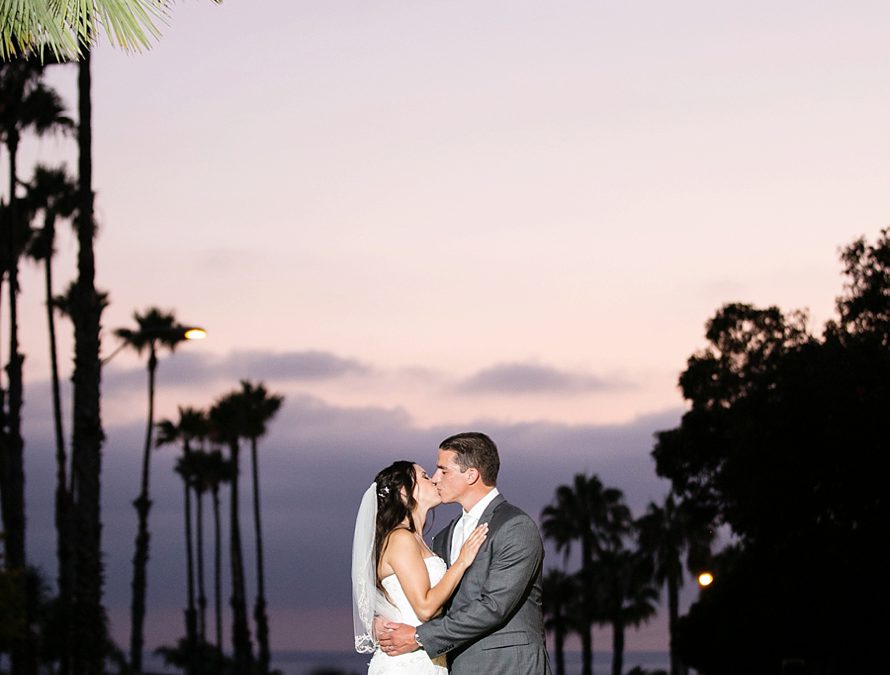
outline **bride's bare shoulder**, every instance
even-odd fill
[[[387,540],[384,549],[384,558],[389,559],[390,555],[404,556],[415,552],[422,557],[423,551],[419,543],[415,534],[405,527],[398,527],[391,531],[387,536]]]
[[[401,547],[411,544],[416,545],[416,537],[407,527],[397,527],[388,533],[387,538],[387,544],[391,546],[396,545]]]

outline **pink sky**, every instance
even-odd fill
[[[156,304],[208,329],[210,338],[161,364],[162,378],[190,357],[221,373],[219,381],[173,382],[159,393],[159,412],[169,416],[180,403],[206,404],[245,376],[269,379],[251,354],[282,362],[297,353],[296,370],[323,361],[337,375],[301,375],[273,383],[292,400],[333,410],[384,412],[421,435],[482,421],[504,428],[538,425],[616,428],[682,408],[675,381],[688,356],[703,344],[703,324],[724,301],[810,309],[817,328],[830,316],[841,285],[837,248],[887,225],[890,7],[881,2],[756,2],[733,6],[702,2],[309,2],[228,0],[220,6],[195,0],[175,5],[161,41],[148,53],[132,55],[102,45],[94,64],[95,185],[100,226],[98,283],[112,294],[104,319],[108,352],[115,346],[109,329],[130,324],[132,311]],[[38,270],[26,264],[22,281],[22,333],[29,381],[40,382],[48,371]],[[138,425],[145,413],[141,381],[127,374],[142,364],[122,353],[108,369],[131,383],[104,399],[108,426]],[[73,141],[49,139],[25,145],[20,166],[67,157],[74,167]],[[75,246],[67,232],[59,244],[59,291],[73,273]],[[74,108],[74,69],[58,69],[52,77]],[[122,552],[116,573],[123,590],[130,569]],[[125,512],[124,527],[136,528],[132,512]],[[158,468],[158,484],[174,479]],[[279,633],[280,649],[295,645]]]

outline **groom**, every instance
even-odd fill
[[[451,436],[440,444],[436,472],[432,479],[444,503],[460,503],[464,514],[433,538],[433,551],[450,563],[455,560],[465,537],[481,522],[489,523],[488,537],[473,563],[466,572],[445,613],[415,628],[399,623],[386,623],[378,635],[381,647],[388,655],[398,655],[422,648],[433,658],[446,653],[451,675],[551,675],[546,649],[542,615],[542,541],[535,522],[524,512],[505,501],[496,488],[499,460],[497,447],[486,434],[471,432]]]

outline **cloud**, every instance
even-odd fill
[[[310,617],[317,611],[344,618],[335,631],[320,635],[306,619],[271,627],[277,649],[348,648],[351,637],[349,572],[352,532],[359,499],[377,471],[397,459],[410,459],[432,469],[438,443],[452,433],[470,429],[488,432],[499,445],[502,463],[498,485],[507,498],[536,518],[560,484],[570,483],[575,473],[597,473],[605,484],[623,489],[629,506],[639,514],[649,501],[663,498],[668,484],[656,476],[650,455],[654,431],[677,425],[682,411],[672,410],[614,425],[565,424],[541,421],[510,423],[494,420],[467,419],[455,425],[417,426],[404,408],[338,406],[309,395],[289,395],[259,447],[267,587],[271,614]],[[136,515],[131,503],[137,494],[144,422],[117,424],[108,419],[103,454],[103,545],[106,567],[106,604],[113,618],[114,637],[123,645],[126,641],[133,540],[136,532]],[[181,482],[172,469],[179,452],[172,446],[152,453],[148,616],[148,646],[171,642],[183,633],[181,624],[162,618],[179,616],[185,589]],[[52,507],[54,476],[51,428],[40,416],[49,410],[37,405],[29,409],[26,431],[29,557],[52,578],[56,568]],[[250,470],[246,455],[242,458],[241,517],[249,593],[255,589],[252,520],[250,514]],[[456,512],[454,504],[437,508],[432,533],[446,525]],[[207,548],[204,559],[211,560],[210,507],[205,503]],[[34,401],[49,397],[45,385],[30,389]],[[559,564],[561,557],[550,551],[547,565]],[[223,512],[228,513],[228,492],[223,493]]]
[[[367,373],[371,368],[357,360],[338,356],[328,352],[314,350],[281,352],[258,350],[237,350],[224,356],[210,355],[193,351],[178,351],[159,359],[158,380],[165,385],[188,385],[245,379],[258,379],[268,381],[316,381],[341,377],[346,375]],[[146,376],[144,367],[125,369],[109,369],[103,375],[103,384],[112,389],[142,386]]]
[[[537,394],[570,394],[612,390],[626,387],[627,383],[615,380],[608,380],[592,374],[571,372],[544,365],[532,363],[505,363],[495,365],[480,371],[461,382],[457,387],[462,391],[470,393]]]

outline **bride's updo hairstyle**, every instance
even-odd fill
[[[375,536],[375,561],[378,566],[389,534],[406,520],[409,531],[416,532],[416,527],[412,515],[417,503],[414,497],[416,482],[414,462],[400,459],[379,472],[375,478],[377,489],[377,512]],[[378,578],[377,585],[382,589]]]

